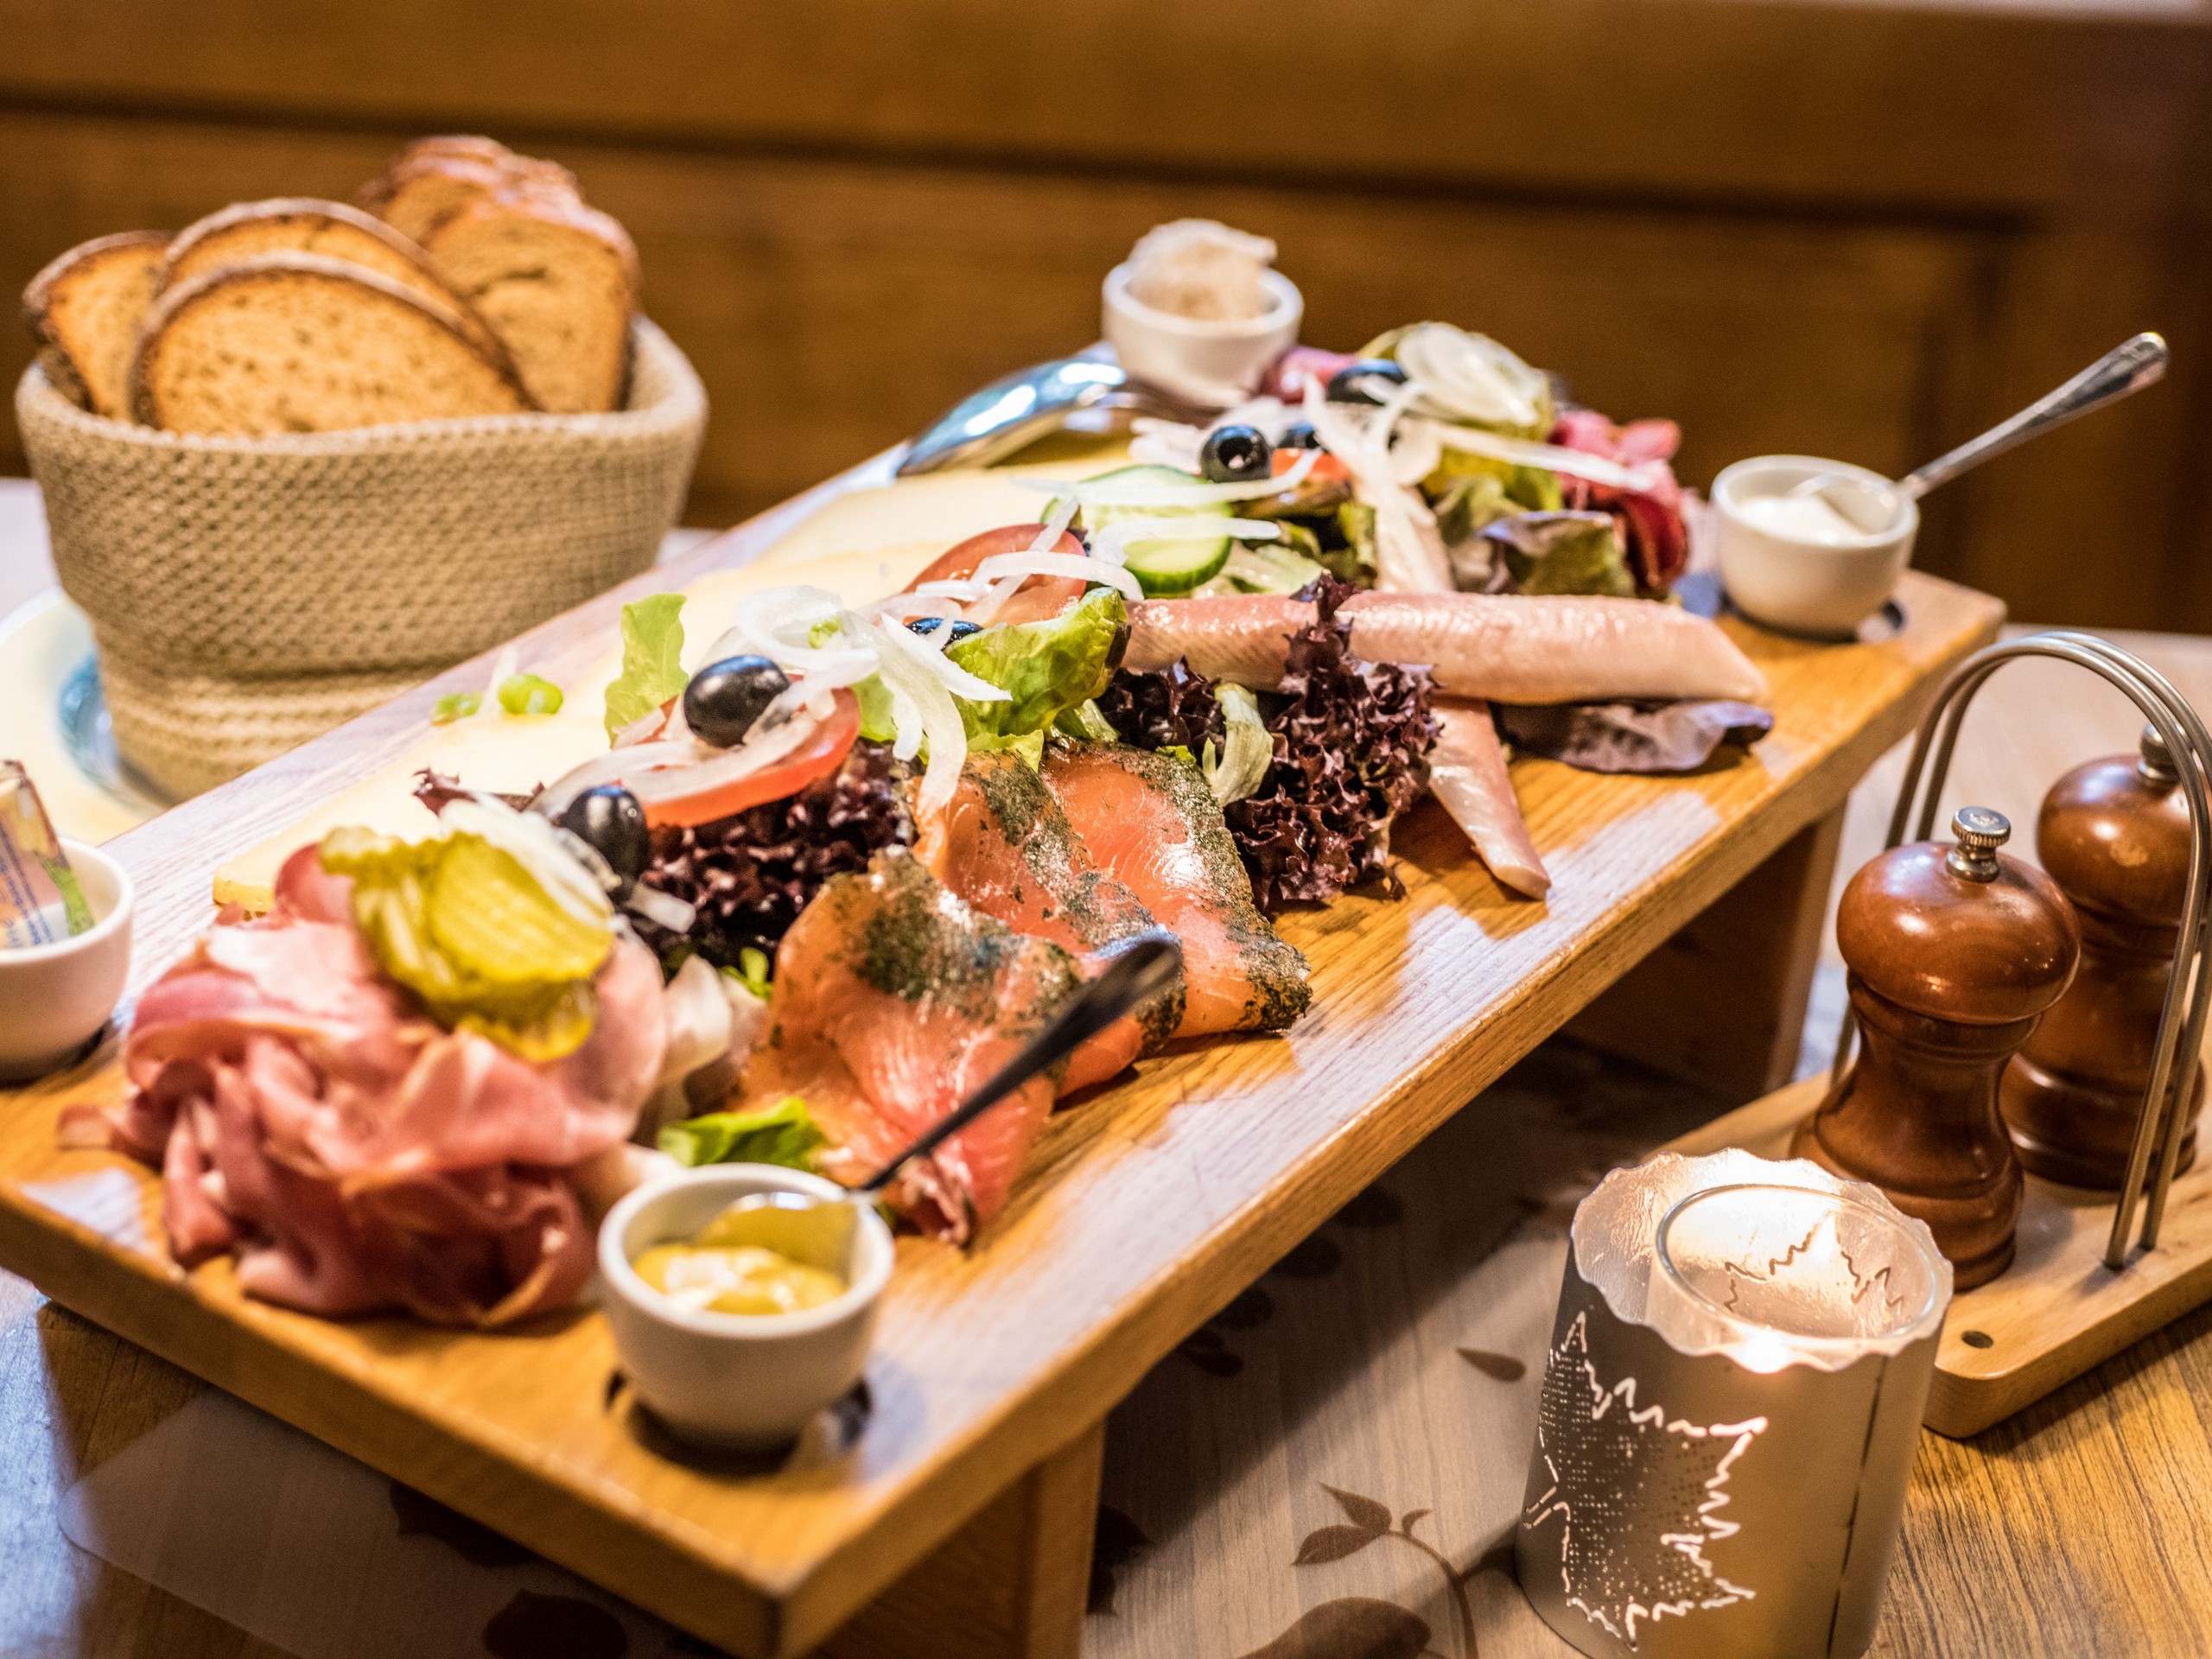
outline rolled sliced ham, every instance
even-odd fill
[[[1440,728],[1429,756],[1429,790],[1467,835],[1483,861],[1503,886],[1527,897],[1543,898],[1552,882],[1522,818],[1488,706],[1480,701],[1439,698],[1433,707]]]
[[[1352,652],[1370,660],[1430,667],[1439,690],[1465,697],[1521,703],[1559,703],[1629,698],[1725,698],[1764,703],[1769,690],[1764,674],[1716,625],[1675,606],[1610,597],[1370,593],[1348,599],[1341,613],[1351,621]],[[1197,673],[1267,690],[1280,683],[1288,639],[1313,621],[1313,604],[1275,594],[1138,601],[1130,607],[1132,632],[1125,665],[1135,672],[1162,669],[1181,658]]]
[[[224,919],[142,997],[124,1054],[133,1096],[111,1128],[113,1143],[162,1169],[165,1231],[182,1262],[234,1252],[240,1287],[266,1300],[334,1316],[400,1308],[438,1323],[494,1326],[571,1300],[591,1273],[592,1242],[572,1174],[626,1141],[661,1067],[665,1036],[658,966],[643,945],[619,938],[596,978],[598,1012],[587,1042],[556,1064],[532,1065],[474,1032],[447,1031],[423,1015],[378,969],[346,911],[346,881],[323,874],[311,847],[293,856],[278,877],[276,907],[262,920]]]

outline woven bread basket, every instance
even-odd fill
[[[263,438],[186,436],[93,416],[57,391],[35,364],[18,384],[15,408],[32,472],[42,489],[60,581],[92,622],[118,752],[154,785],[180,798],[213,786],[650,567],[683,501],[707,417],[705,392],[688,360],[657,327],[638,319],[628,404],[611,414],[499,416]]]

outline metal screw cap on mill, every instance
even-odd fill
[[[2036,831],[2039,861],[2077,908],[2083,932],[2082,969],[2009,1066],[2000,1086],[2000,1103],[2020,1159],[2031,1173],[2071,1185],[2109,1192],[2121,1187],[2156,1059],[2160,1019],[2166,1001],[2189,887],[2192,834],[2188,802],[2171,755],[2154,727],[2144,728],[2138,753],[2106,757],[2074,768],[2055,784],[2043,800]],[[2175,1162],[2177,1172],[2191,1165],[2205,1084],[2201,1068],[2191,1083]]]
[[[1926,841],[1894,848],[1865,865],[1849,881],[1839,905],[1836,939],[1848,967],[1850,999],[1864,1036],[1864,1053],[1797,1133],[1793,1150],[1842,1175],[1873,1183],[1902,1211],[1927,1222],[1963,1289],[1996,1276],[2011,1262],[2023,1192],[2022,1172],[1998,1109],[1997,1084],[2005,1065],[2074,976],[2082,943],[2079,924],[2063,893],[2041,871],[1999,852],[2012,833],[2008,820],[1993,810],[1969,805],[1954,815],[1952,843]]]
[[[2011,823],[2003,814],[1984,807],[1967,806],[1955,813],[1952,828],[1957,842],[1946,860],[1946,868],[1961,878],[1979,881],[1994,880],[2001,871],[1994,851],[2010,840]]]

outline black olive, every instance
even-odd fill
[[[786,676],[772,660],[758,655],[744,655],[721,660],[702,669],[690,679],[683,696],[683,713],[690,729],[701,740],[717,747],[732,747],[741,742],[768,704],[791,684]]]
[[[1408,378],[1405,369],[1394,360],[1363,358],[1347,365],[1331,378],[1325,392],[1327,402],[1379,406],[1387,394],[1378,394],[1372,384],[1379,380],[1394,386],[1404,385]]]
[[[954,643],[982,631],[981,626],[964,619],[948,619],[938,616],[925,616],[912,619],[907,625],[911,632],[924,635],[931,635],[949,620],[951,625],[947,644]]]
[[[651,843],[645,816],[638,799],[621,785],[609,783],[587,790],[570,801],[555,821],[594,849],[607,862],[620,881],[620,891],[626,892],[645,868]]]
[[[1279,450],[1303,450],[1320,448],[1319,442],[1310,421],[1300,420],[1289,423],[1284,429],[1275,446]]]
[[[1201,472],[1207,480],[1217,483],[1234,483],[1267,478],[1271,473],[1273,449],[1266,438],[1258,429],[1245,424],[1230,424],[1215,429],[1205,438],[1200,453]]]

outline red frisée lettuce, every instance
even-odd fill
[[[1316,602],[1316,621],[1291,641],[1282,690],[1255,699],[1272,743],[1272,758],[1256,788],[1226,804],[1224,814],[1262,909],[1273,913],[1293,903],[1320,901],[1379,878],[1395,896],[1403,892],[1389,864],[1390,823],[1415,799],[1427,781],[1427,756],[1437,731],[1426,671],[1357,660],[1349,652],[1350,626],[1335,614],[1353,588],[1325,576],[1300,595]],[[1221,708],[1224,690],[1179,663],[1144,675],[1122,671],[1099,701],[1100,712],[1129,742],[1155,749],[1179,748],[1202,758],[1209,743],[1225,752],[1232,739]]]

